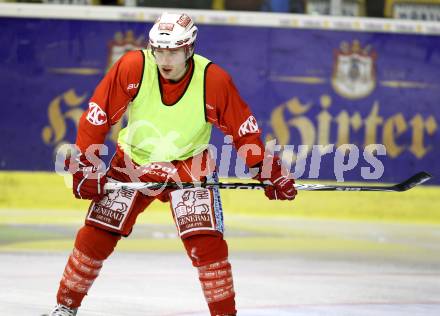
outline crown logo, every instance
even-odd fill
[[[375,64],[377,55],[370,45],[362,46],[358,40],[353,40],[351,44],[348,42],[342,42],[339,49],[335,51],[335,56],[332,77],[332,86],[337,93],[343,97],[350,99],[357,99],[366,97],[373,91],[376,86],[376,69]]]
[[[125,33],[121,32],[116,32],[112,40],[108,43],[109,49],[108,59],[107,66],[107,70],[123,55],[128,51],[135,50],[144,49],[146,46],[145,37],[141,36],[136,37],[132,30],[127,30]]]

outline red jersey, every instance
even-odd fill
[[[89,102],[89,108],[80,119],[76,143],[83,153],[92,144],[102,144],[111,126],[119,121],[127,109],[129,103],[135,99],[139,89],[144,67],[144,57],[142,51],[131,51],[122,56],[111,68],[95,89],[94,93]],[[260,148],[260,154],[249,152],[244,157],[248,166],[253,166],[262,161],[264,153],[264,146],[261,140],[261,132],[248,106],[240,96],[229,74],[219,66],[215,64],[209,64],[206,71],[205,84],[206,102],[205,106],[206,120],[221,130],[224,134],[232,136],[234,146],[237,150],[244,144],[254,144]],[[173,104],[182,96],[191,79],[190,75],[194,62],[190,58],[190,67],[182,79],[177,82],[167,80],[160,76],[160,82],[163,100],[164,104]]]

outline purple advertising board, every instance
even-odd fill
[[[345,173],[345,180],[362,180],[361,167],[372,167],[362,156],[363,148],[371,144],[384,144],[387,153],[377,157],[383,165],[380,181],[395,182],[422,170],[434,174],[433,183],[440,183],[440,145],[440,36],[375,32],[362,32],[289,28],[212,25],[199,25],[196,52],[214,61],[230,73],[242,96],[252,109],[262,130],[265,141],[275,139],[280,145],[293,145],[292,158],[301,156],[305,166],[298,176],[304,178],[335,179],[335,152],[342,144],[354,144],[360,149],[359,162]],[[0,161],[0,170],[54,170],[54,155],[59,146],[66,143],[74,143],[78,119],[85,109],[96,85],[104,75],[109,66],[127,50],[137,49],[145,44],[145,36],[152,23],[24,18],[0,18],[0,89],[2,100],[0,122],[2,151]],[[313,145],[327,145],[327,154],[321,157],[319,173],[310,169]],[[108,138],[108,144],[113,147],[122,122],[114,126]],[[219,145],[224,141],[217,131],[213,138],[213,143]],[[301,155],[297,152],[302,144]]]

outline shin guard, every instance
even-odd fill
[[[77,307],[80,305],[83,298],[87,293],[94,281],[98,275],[103,263],[103,261],[94,260],[83,253],[76,248],[75,248],[70,256],[62,277],[57,297],[58,302],[69,307]]]
[[[215,262],[204,266],[198,267],[199,279],[212,316],[217,316],[236,315],[235,304],[235,296],[231,266],[227,259],[221,261]]]
[[[76,237],[75,246],[71,255],[70,255],[61,280],[57,295],[57,302],[71,308],[76,308],[80,306],[82,301],[98,275],[105,259],[112,253],[117,243],[121,236],[91,226],[85,225],[79,231]]]

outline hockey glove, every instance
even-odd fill
[[[279,157],[270,155],[266,156],[262,163],[256,166],[259,168],[258,173],[254,178],[263,183],[271,185],[265,187],[265,195],[271,200],[292,200],[296,197],[297,192],[294,186],[295,182],[293,178],[290,178],[287,170],[283,170]]]
[[[79,158],[66,159],[66,162],[73,177],[73,193],[76,198],[92,200],[98,203],[104,196],[104,186],[107,181],[105,174],[104,166],[97,167],[90,162],[82,154]]]

